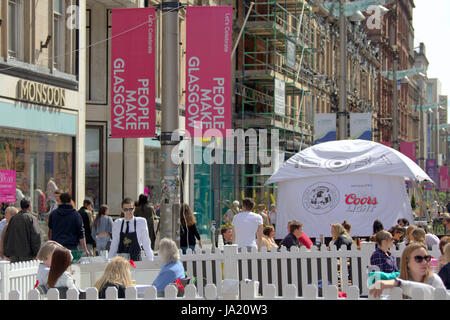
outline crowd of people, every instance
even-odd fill
[[[75,209],[70,194],[55,191],[56,204],[46,218],[48,230],[46,240],[42,241],[38,218],[32,213],[31,200],[25,196],[20,202],[20,211],[12,206],[5,209],[5,219],[0,222],[0,258],[15,262],[37,259],[41,261],[37,277],[37,288],[45,293],[50,288],[57,288],[64,295],[67,290],[76,287],[70,268],[76,253],[82,251],[86,256],[106,254],[109,261],[103,275],[94,285],[98,290],[100,298],[104,298],[108,287],[115,287],[120,297],[124,297],[126,288],[132,285],[130,269],[134,261],[153,260],[155,247],[158,242],[158,253],[163,263],[161,270],[153,284],[157,289],[158,295],[162,295],[166,286],[186,278],[186,273],[181,262],[177,245],[173,240],[165,238],[157,242],[159,226],[157,213],[145,194],[140,195],[138,201],[126,197],[121,204],[121,216],[114,221],[109,215],[108,205],[100,205],[98,213],[94,216],[92,202],[86,199],[79,210]],[[370,264],[375,267],[380,280],[374,282],[370,292],[375,296],[381,295],[384,289],[401,285],[406,296],[410,295],[414,288],[425,286],[430,294],[433,288],[450,288],[450,237],[438,237],[430,232],[426,225],[409,223],[408,219],[399,219],[396,225],[386,230],[380,220],[373,221],[373,234],[369,240],[375,242],[376,249],[370,258]],[[239,201],[235,201],[223,218],[225,226],[220,230],[224,245],[236,244],[239,249],[278,250],[304,246],[309,250],[314,245],[304,230],[301,221],[289,220],[285,239],[275,239],[276,206],[272,204],[268,213],[263,205],[256,205],[252,198],[244,198],[241,207]],[[180,248],[183,254],[202,246],[195,216],[188,204],[181,204],[179,213],[180,223]],[[328,249],[346,247],[349,251],[353,244],[359,245],[359,241],[350,237],[351,225],[346,221],[330,225],[331,240],[328,244]],[[389,249],[405,244],[399,267]],[[428,253],[437,244],[442,255],[434,260]],[[450,216],[444,215],[444,224],[450,231]]]
[[[375,296],[380,296],[384,289],[399,286],[403,288],[404,295],[410,297],[415,287],[425,288],[429,297],[435,288],[443,288],[450,289],[450,236],[438,237],[429,231],[427,225],[421,224],[410,224],[407,219],[400,218],[396,225],[386,230],[380,220],[373,221],[373,234],[368,240],[374,242],[376,248],[370,258],[370,264],[375,268],[380,280],[373,284],[370,293]],[[312,241],[305,233],[301,222],[294,220],[288,222],[287,229],[288,234],[278,243],[274,238],[274,226],[270,223],[276,213],[276,207],[271,205],[271,214],[265,212],[263,204],[256,207],[253,199],[247,198],[242,200],[242,211],[238,207],[239,202],[235,201],[232,208],[224,216],[225,225],[221,231],[224,244],[235,244],[242,249],[250,249],[255,248],[260,251],[264,246],[269,250],[280,250],[282,246],[288,249],[304,246],[308,249],[313,245]],[[350,236],[351,224],[345,221],[331,225],[331,234],[332,238],[328,245],[328,250],[335,246],[338,251],[344,244],[349,251],[353,244],[360,244]],[[402,255],[400,265],[398,267],[396,258],[390,253],[390,248],[406,245]],[[433,259],[428,253],[435,245],[439,246],[441,256],[437,259]],[[443,222],[447,230],[450,231],[450,216],[446,213],[443,217]]]
[[[124,297],[126,287],[132,285],[130,266],[134,266],[134,261],[153,260],[157,233],[159,228],[158,217],[154,208],[148,201],[148,195],[140,194],[138,201],[128,198],[122,200],[120,217],[113,221],[109,214],[108,205],[101,205],[95,217],[92,202],[87,199],[83,202],[83,206],[77,211],[69,194],[55,190],[55,204],[45,219],[48,230],[46,239],[42,239],[38,216],[32,213],[32,203],[30,198],[24,196],[20,201],[20,212],[13,206],[6,207],[5,218],[0,223],[0,259],[15,262],[37,260],[41,262],[38,269],[36,288],[44,294],[51,288],[57,288],[60,293],[60,297],[64,297],[67,290],[76,287],[74,278],[70,271],[70,267],[79,253],[89,256],[106,254],[109,261],[102,277],[94,285],[98,290],[100,298],[104,298],[107,287],[115,286],[120,297]],[[162,295],[166,285],[185,278],[185,272],[179,256],[177,245],[173,240],[164,238],[160,240],[158,253],[163,262],[161,270],[153,284],[158,289],[158,295]],[[196,221],[192,211],[187,204],[181,207],[180,216],[181,246],[185,254],[187,248],[195,249],[196,241],[201,246],[200,236],[196,227]]]

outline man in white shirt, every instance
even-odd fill
[[[146,219],[142,217],[134,217],[134,213],[135,209],[134,202],[131,198],[125,198],[122,202],[122,211],[124,215],[124,218],[120,218],[114,221],[112,232],[112,240],[109,252],[109,258],[113,258],[117,254],[125,253],[130,255],[130,259],[134,261],[142,261],[141,252],[141,245],[146,253],[147,260],[152,261],[153,259],[153,252],[151,248],[151,244]]]
[[[248,247],[246,248],[256,247],[260,249],[262,245],[263,225],[263,220],[261,216],[255,213],[251,212],[255,205],[252,199],[246,197],[243,201],[243,208],[241,212],[234,217],[232,224],[233,235],[232,238],[233,244],[237,244],[239,248]]]

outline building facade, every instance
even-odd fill
[[[52,192],[46,193],[48,183],[51,178],[58,188],[72,194],[76,205],[81,205],[85,193],[76,190],[84,190],[85,118],[85,66],[84,51],[80,45],[84,42],[84,35],[78,32],[75,26],[66,27],[66,21],[69,17],[70,6],[79,5],[82,10],[85,3],[67,0],[38,1],[32,0],[1,0],[0,8],[0,114],[0,170],[16,170],[17,204],[24,195],[32,198],[34,211],[41,212],[45,209],[38,204],[39,195],[44,194],[49,199],[53,198]],[[81,18],[78,22],[82,27],[85,21]]]

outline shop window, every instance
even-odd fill
[[[25,196],[31,197],[32,201],[32,211],[39,214],[42,219],[50,208],[50,200],[54,200],[54,190],[47,190],[50,180],[53,180],[57,188],[74,196],[73,189],[73,172],[74,167],[73,142],[74,138],[69,136],[63,136],[57,134],[30,132],[19,130],[0,128],[0,170],[16,170],[16,201],[15,206],[20,208],[20,200]]]
[[[64,47],[65,35],[64,12],[64,0],[53,0],[53,13],[54,11],[53,17],[54,23],[53,42],[53,46],[54,68],[58,69],[63,71],[64,67]]]
[[[13,59],[22,60],[23,49],[22,46],[21,41],[23,33],[23,26],[22,28],[23,20],[23,8],[21,0],[8,0],[8,28],[7,26],[8,34],[8,56]]]
[[[100,205],[104,202],[103,197],[103,166],[102,155],[103,127],[99,126],[88,126],[86,129],[86,144],[85,167],[85,195],[93,202],[95,210],[98,210]]]
[[[161,193],[161,183],[160,185],[161,176],[160,171],[161,173],[160,149],[158,148],[145,147],[145,188],[148,188],[149,201],[155,205],[160,203]]]

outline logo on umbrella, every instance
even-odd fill
[[[333,185],[329,183],[323,182],[319,182],[309,187],[304,191],[302,200],[304,208],[309,212],[313,214],[319,215],[327,213],[336,207],[339,201],[340,195],[338,189]]]

